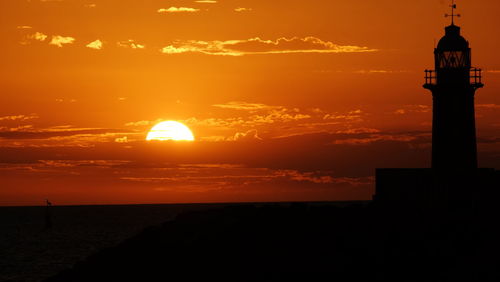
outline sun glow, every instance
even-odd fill
[[[168,140],[183,141],[194,141],[194,137],[190,129],[182,123],[174,121],[165,121],[157,124],[150,130],[145,140],[155,140],[164,141]]]

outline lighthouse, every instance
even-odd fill
[[[461,16],[455,13],[457,5],[452,1],[450,14],[445,16],[451,17],[451,24],[445,28],[445,34],[434,49],[434,58],[435,64],[433,70],[425,70],[425,82],[423,87],[431,91],[433,102],[432,139],[432,155],[431,168],[377,168],[374,200],[379,206],[400,211],[408,208],[412,210],[429,211],[432,216],[438,211],[450,212],[456,214],[458,210],[470,215],[479,210],[488,214],[488,208],[496,206],[500,195],[500,172],[492,168],[478,168],[474,99],[477,90],[483,87],[480,69],[472,67],[471,50],[469,43],[461,34],[461,28],[455,24],[455,18]]]
[[[481,79],[481,69],[472,67],[470,43],[461,35],[460,27],[455,25],[455,17],[461,16],[455,13],[456,5],[453,1],[451,8],[451,19],[451,24],[445,28],[445,34],[440,40],[434,51],[435,70],[425,70],[425,82],[424,87],[432,92],[433,102],[432,157],[432,168],[442,170],[458,170],[477,169],[477,152],[475,118],[474,101],[476,90],[483,87]]]

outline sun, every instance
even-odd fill
[[[155,140],[164,141],[168,140],[183,141],[194,141],[194,137],[191,131],[188,127],[181,123],[176,121],[164,121],[155,125],[148,133],[146,140]]]

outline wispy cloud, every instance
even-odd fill
[[[230,129],[252,128],[258,126],[286,123],[310,119],[312,115],[297,112],[292,109],[288,109],[283,107],[284,108],[276,108],[263,111],[256,113],[251,113],[251,115],[243,117],[219,118],[214,118],[200,119],[193,117],[182,121],[191,126],[200,126],[209,128]]]
[[[121,137],[115,138],[115,142],[120,143],[128,143],[129,141],[127,136],[123,136],[125,137]]]
[[[22,26],[18,26],[15,28],[20,29],[32,29],[32,27],[31,26],[23,25]]]
[[[338,136],[336,140],[333,143],[337,145],[366,145],[371,144],[377,142],[387,141],[400,142],[406,143],[418,141],[420,142],[429,143],[431,134],[428,132],[399,132],[395,133],[389,132],[383,132],[377,131],[379,132],[356,133],[348,134],[345,136]],[[352,134],[352,137],[348,136]]]
[[[252,11],[252,8],[248,8],[238,7],[239,8],[235,8],[234,11],[239,12],[245,12]]]
[[[103,45],[103,43],[98,39],[86,45],[86,47],[93,49],[99,50],[102,49]]]
[[[145,47],[145,45],[144,44],[140,44],[136,42],[132,39],[128,39],[130,40],[121,41],[117,42],[117,46],[120,47],[124,48],[139,49],[144,49]]]
[[[89,137],[101,135],[112,134],[118,134],[129,133],[125,130],[111,129],[87,128],[76,128],[69,126],[59,126],[40,129],[33,128],[33,125],[28,125],[16,130],[12,130],[0,131],[0,139],[54,139],[54,140],[68,137],[77,136],[84,136]],[[85,138],[79,137],[82,141]]]
[[[336,134],[356,134],[375,133],[380,133],[381,131],[377,129],[361,127],[362,128],[353,128],[342,130],[336,131]]]
[[[431,111],[432,110],[430,106],[426,105],[405,105],[405,106],[399,109],[394,110],[394,114],[401,115],[407,114],[410,113],[427,113]]]
[[[354,71],[354,73],[359,74],[393,74],[402,73],[406,73],[409,71],[403,70],[395,70],[377,69],[369,69],[365,70],[358,70]]]
[[[289,38],[279,38],[276,40],[265,40],[258,38],[254,38],[241,40],[213,41],[198,41],[194,40],[182,41],[176,41],[169,45],[161,49],[161,52],[167,54],[176,54],[192,52],[210,55],[237,56],[256,54],[278,54],[301,53],[348,53],[373,52],[378,50],[366,47],[350,45],[341,45],[328,41],[324,41],[315,37],[307,37],[301,38],[297,37]]]
[[[233,138],[231,138],[231,140],[238,141],[245,141],[262,140],[262,139],[258,134],[257,130],[255,129],[251,129],[253,130],[249,130],[246,132],[239,132],[235,134]]]
[[[29,115],[13,115],[0,117],[0,121],[22,121],[39,118],[37,114],[31,114]]]
[[[357,109],[356,110],[352,110],[345,113],[328,113],[323,116],[323,120],[332,120],[351,121],[362,121],[363,110]]]
[[[58,35],[54,35],[49,43],[50,45],[54,45],[59,47],[63,47],[64,44],[72,44],[75,40],[75,38],[71,37],[62,36]]]
[[[224,166],[218,165],[214,167],[209,166],[205,167],[200,166],[186,167],[171,167],[167,171],[163,170],[163,174],[167,173],[167,175],[159,175],[122,177],[121,180],[134,182],[164,184],[170,184],[181,183],[187,186],[196,185],[197,189],[192,192],[200,192],[200,186],[205,186],[208,184],[215,184],[221,189],[233,189],[237,187],[244,187],[248,188],[252,187],[251,185],[295,183],[309,183],[315,185],[341,184],[342,185],[354,186],[369,185],[373,183],[373,177],[333,177],[330,172],[320,171],[305,172],[289,169],[250,168],[235,166]],[[164,191],[164,188],[159,191]]]
[[[341,73],[363,74],[370,75],[375,75],[377,74],[381,75],[388,74],[400,74],[413,72],[409,70],[387,69],[368,69],[348,70],[344,70],[336,69],[338,70],[326,69],[319,69],[317,70],[312,70],[312,72],[320,74]]]
[[[18,126],[10,127],[4,126],[0,126],[0,137],[3,132],[23,132],[29,130],[31,130],[35,127],[32,125],[20,125]]]
[[[201,10],[199,9],[187,7],[170,7],[168,8],[161,8],[156,11],[159,13],[191,13],[198,12]]]
[[[164,120],[162,119],[158,119],[154,120],[145,120],[130,122],[126,123],[125,126],[136,127],[140,127],[153,125],[158,123]]]
[[[31,39],[41,41],[45,41],[45,40],[48,36],[46,34],[39,32],[34,32],[36,33],[27,36],[28,39]]]
[[[198,0],[193,2],[199,3],[214,4],[218,2],[214,0]]]
[[[226,109],[245,110],[250,111],[263,110],[265,109],[280,108],[276,106],[271,106],[264,104],[256,103],[252,103],[237,101],[233,101],[222,104],[215,104],[211,106]]]
[[[500,109],[500,105],[496,104],[478,104],[476,107],[480,109]]]

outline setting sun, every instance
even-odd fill
[[[190,129],[182,123],[174,121],[165,121],[157,124],[150,130],[147,136],[146,140],[155,140],[164,141],[168,140],[183,141],[194,141],[194,137]]]

